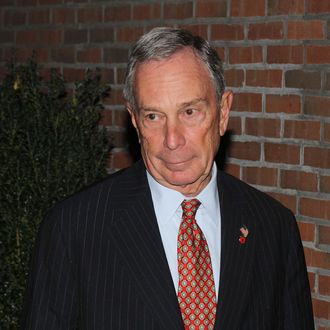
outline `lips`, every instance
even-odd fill
[[[170,170],[174,171],[178,171],[182,170],[187,169],[187,165],[188,167],[191,160],[192,159],[187,159],[189,160],[184,160],[172,162],[167,162],[169,161],[162,160],[166,167],[167,168]]]

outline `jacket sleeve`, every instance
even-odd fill
[[[53,212],[46,217],[42,224],[37,237],[33,255],[21,321],[21,329],[42,329],[53,330],[76,329],[77,311],[77,296],[76,283],[74,279],[73,264],[68,251],[67,244],[64,238],[62,224],[61,214]]]
[[[284,325],[283,329],[288,330],[298,329],[301,330],[310,330],[314,329],[314,324],[310,290],[305,261],[303,249],[296,221],[292,213],[292,220],[290,221],[289,240],[289,248],[285,267],[285,278],[283,299],[284,299],[283,307],[284,313]]]

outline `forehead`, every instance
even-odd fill
[[[145,63],[140,64],[137,68],[135,78],[135,90],[138,103],[144,103],[146,98],[150,101],[151,95],[156,103],[158,97],[162,98],[157,101],[162,101],[166,98],[183,98],[182,102],[190,99],[184,100],[184,98],[197,97],[203,97],[206,95],[196,95],[199,94],[205,94],[207,91],[212,94],[215,92],[213,81],[206,66],[195,54],[191,49],[187,48],[174,54],[168,58],[160,60],[151,60]]]

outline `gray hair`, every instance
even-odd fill
[[[128,62],[123,93],[125,99],[132,106],[134,111],[137,107],[134,86],[135,73],[139,64],[145,63],[151,60],[160,60],[168,58],[185,47],[190,47],[196,55],[206,66],[215,87],[217,100],[220,101],[225,88],[224,75],[221,61],[216,51],[210,46],[209,42],[201,37],[194,35],[188,30],[164,27],[159,27],[153,29],[149,32],[141,37],[132,47]]]

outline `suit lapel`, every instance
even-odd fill
[[[254,238],[255,232],[255,227],[254,218],[247,206],[245,199],[242,195],[238,186],[235,187],[235,181],[228,182],[228,177],[219,170],[218,182],[221,212],[221,235],[222,239],[221,256],[221,265],[220,280],[216,324],[215,329],[236,329],[240,328],[239,323],[241,314],[244,308],[247,303],[249,283],[251,279],[251,271],[253,262],[255,247],[255,242]],[[239,238],[241,234],[240,229],[244,225],[248,228],[249,234],[244,245],[239,242]]]
[[[152,202],[152,198],[147,181],[144,167],[140,166],[136,173],[135,181],[123,186],[118,194],[118,201],[121,206],[114,218],[114,222],[109,232],[123,258],[126,262],[126,266],[132,276],[136,281],[136,285],[141,295],[159,323],[165,329],[183,329],[183,325],[176,294],[162,242]]]

